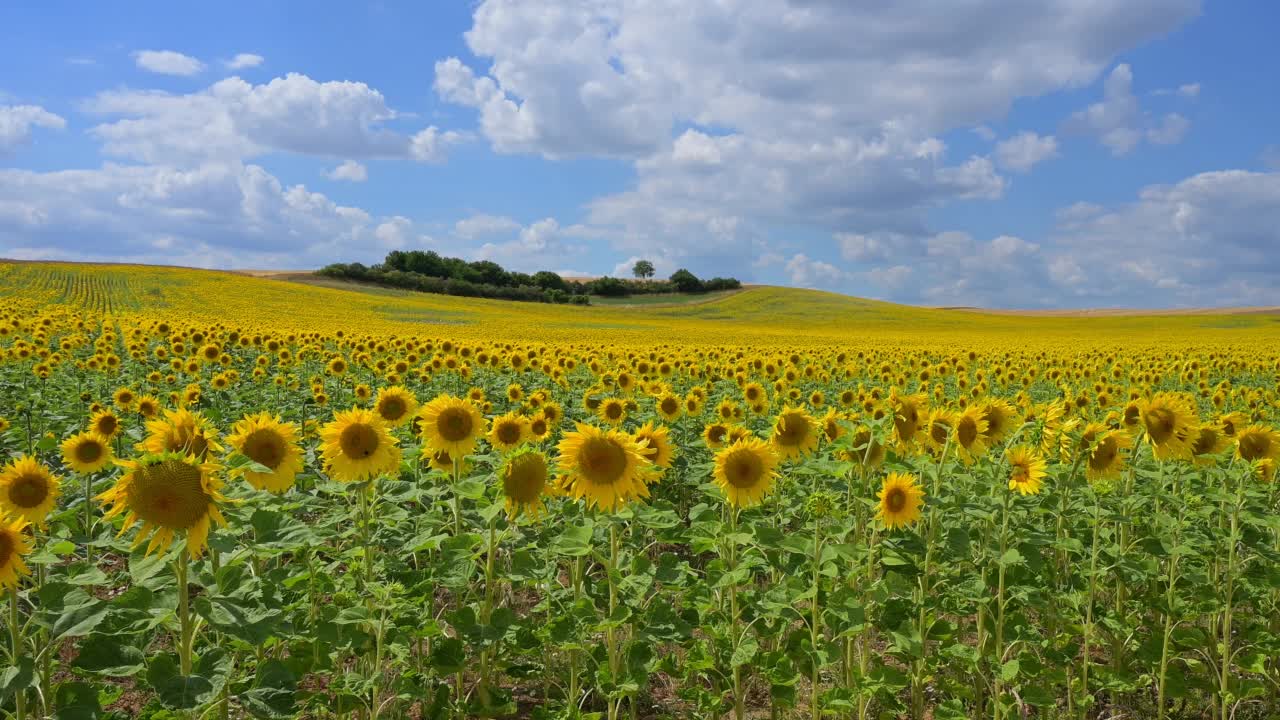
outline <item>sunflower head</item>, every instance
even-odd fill
[[[14,592],[18,586],[20,576],[31,574],[22,557],[32,552],[32,543],[29,537],[24,531],[29,523],[23,518],[10,519],[0,518],[0,586]]]
[[[771,490],[777,475],[776,468],[779,462],[779,455],[772,446],[757,438],[750,437],[738,441],[720,450],[715,456],[714,477],[716,483],[724,493],[728,502],[735,507],[747,507],[759,504]]]
[[[164,417],[151,420],[146,423],[147,437],[135,447],[140,450],[154,454],[173,452],[188,454],[203,460],[211,450],[216,453],[222,452],[223,448],[218,441],[218,432],[214,427],[202,414],[183,408],[165,411]]]
[[[1154,456],[1160,460],[1191,457],[1190,445],[1193,426],[1198,422],[1189,400],[1174,393],[1159,393],[1142,405],[1140,415],[1144,437],[1151,446]]]
[[[400,451],[397,438],[391,435],[386,425],[374,411],[357,408],[336,413],[333,420],[320,428],[322,458],[331,476],[339,482],[357,482],[397,472],[400,462]]]
[[[507,455],[499,469],[498,475],[502,482],[502,489],[509,518],[513,520],[522,514],[536,518],[542,514],[544,508],[542,498],[550,483],[549,465],[546,456],[542,453],[526,446]]]
[[[1005,456],[1010,466],[1010,476],[1008,484],[1010,490],[1016,491],[1025,496],[1039,493],[1043,479],[1046,475],[1047,464],[1044,458],[1040,456],[1036,450],[1026,445],[1021,445],[1006,450]]]
[[[656,399],[655,405],[658,415],[667,422],[671,422],[677,419],[681,414],[683,409],[683,405],[679,397],[669,392],[665,392]]]
[[[981,408],[971,405],[955,418],[954,433],[954,443],[958,455],[964,463],[970,464],[985,453],[987,448],[987,423],[983,416]]]
[[[651,464],[663,470],[670,468],[674,458],[675,450],[670,440],[668,427],[648,422],[635,431],[634,436],[644,449],[644,454]]]
[[[74,472],[82,474],[89,474],[101,470],[113,461],[113,451],[110,441],[102,436],[89,431],[79,433],[68,438],[61,443],[63,463]]]
[[[918,485],[914,476],[903,473],[894,472],[887,475],[877,496],[878,504],[877,517],[889,530],[910,525],[920,518],[924,495],[923,489]]]
[[[374,410],[389,427],[398,427],[409,421],[413,417],[418,405],[417,400],[412,392],[401,386],[393,386],[379,390]]]
[[[0,514],[22,519],[28,522],[43,526],[46,517],[56,504],[60,491],[60,479],[33,457],[24,455],[7,464],[0,473]]]
[[[905,395],[898,394],[896,391],[890,395],[889,403],[892,411],[896,439],[900,445],[908,446],[914,443],[923,426],[926,412],[926,399],[923,394]]]
[[[207,546],[207,539],[211,524],[226,525],[218,504],[227,501],[221,494],[222,481],[217,477],[220,467],[211,463],[203,463],[191,455],[176,453],[146,454],[135,461],[120,462],[128,471],[110,489],[98,496],[99,501],[110,506],[104,517],[108,520],[123,514],[125,518],[120,535],[139,521],[142,526],[133,544],[135,548],[151,537],[146,550],[147,554],[168,548],[179,533],[185,533],[187,550],[192,559],[198,558]]]
[[[100,409],[91,416],[89,423],[89,430],[99,435],[108,439],[114,438],[122,429],[120,419],[112,411],[104,409]]]
[[[785,458],[796,458],[810,454],[817,448],[821,431],[815,419],[802,408],[787,407],[776,418],[771,441],[780,455]]]
[[[1280,457],[1280,433],[1263,425],[1254,424],[1237,431],[1236,436],[1236,447],[1238,456],[1243,460],[1250,462],[1261,460],[1275,460]]]
[[[1124,458],[1123,451],[1133,445],[1133,438],[1126,432],[1113,430],[1099,423],[1087,423],[1081,433],[1080,448],[1084,454],[1086,477],[1090,482],[1107,480],[1117,477],[1124,468]]]
[[[1216,456],[1220,454],[1228,447],[1230,438],[1222,431],[1220,426],[1208,424],[1201,426],[1192,433],[1191,452],[1193,459],[1197,465],[1213,464]]]
[[[487,438],[491,446],[503,453],[514,449],[526,441],[530,436],[529,420],[513,411],[492,420]]]
[[[853,434],[850,443],[850,448],[841,454],[840,458],[861,466],[865,469],[873,469],[879,467],[885,460],[887,453],[887,448],[879,441],[875,437],[870,428],[861,424]]]
[[[596,411],[601,420],[611,425],[616,426],[621,424],[626,417],[627,411],[626,403],[622,400],[618,398],[607,398],[602,401]]]
[[[478,437],[484,433],[484,420],[478,408],[469,401],[449,395],[441,395],[425,404],[419,412],[420,429],[425,444],[436,450],[444,450],[452,457],[460,460],[473,453]]]
[[[161,411],[161,405],[159,400],[155,397],[151,395],[143,395],[138,399],[136,407],[137,412],[145,419],[151,419],[157,416]]]
[[[558,465],[567,477],[567,489],[571,495],[601,509],[611,511],[630,501],[648,496],[645,471],[648,465],[642,449],[631,436],[617,430],[606,430],[579,423],[574,431],[566,434],[558,445]]]
[[[254,488],[279,494],[284,492],[292,486],[296,476],[303,468],[302,455],[297,445],[298,431],[294,424],[281,422],[279,417],[266,412],[244,417],[233,426],[232,433],[227,439],[235,450],[266,470],[241,466],[232,471],[234,476],[243,476]]]

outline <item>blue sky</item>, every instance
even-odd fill
[[[308,268],[335,261],[376,262],[390,249],[424,248],[527,270],[550,269],[573,274],[624,274],[637,257],[653,260],[664,275],[677,268],[921,304],[1017,307],[1280,305],[1280,98],[1274,74],[1280,7],[1273,3],[1182,0],[985,0],[861,3],[842,0],[486,0],[474,3],[47,3],[5,4],[0,13],[0,256],[177,264],[230,268]]]

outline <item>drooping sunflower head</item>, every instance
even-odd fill
[[[644,470],[648,464],[641,448],[631,436],[617,430],[604,430],[579,422],[574,432],[567,433],[558,445],[558,465],[567,476],[568,490],[573,497],[585,500],[588,504],[604,510],[612,511],[629,501],[648,496]]]
[[[1274,461],[1280,457],[1280,432],[1259,424],[1254,424],[1237,431],[1236,438],[1236,447],[1238,456],[1243,460],[1250,462],[1269,459]]]
[[[28,524],[27,520],[20,518],[8,519],[0,518],[0,587],[15,591],[18,586],[20,576],[31,574],[22,557],[32,552],[32,544],[30,538],[24,531]]]
[[[787,458],[796,458],[810,454],[817,448],[821,431],[815,419],[804,408],[786,407],[776,418],[771,440],[780,456]]]
[[[1081,434],[1080,446],[1085,458],[1086,478],[1091,482],[1109,480],[1119,476],[1124,467],[1124,456],[1122,451],[1132,446],[1133,439],[1127,432],[1113,430],[1100,423],[1087,423]]]
[[[865,469],[873,469],[879,467],[884,461],[887,454],[887,448],[875,438],[870,428],[864,425],[860,425],[851,438],[850,449],[840,457],[861,466]]]
[[[907,526],[917,521],[921,515],[921,508],[923,504],[924,492],[917,482],[914,476],[903,473],[893,472],[886,476],[877,495],[878,504],[877,517],[889,530]]]
[[[6,515],[21,519],[42,527],[48,514],[53,509],[60,493],[60,479],[34,457],[24,455],[12,461],[0,471],[0,516]]]
[[[232,433],[227,439],[234,449],[268,471],[241,466],[235,469],[232,475],[241,476],[255,488],[278,494],[287,491],[293,484],[296,476],[303,468],[302,455],[297,445],[298,431],[294,424],[281,422],[279,417],[266,412],[244,417],[233,426]]]
[[[822,425],[823,433],[828,441],[834,441],[843,436],[846,431],[842,423],[846,419],[845,415],[834,408],[829,408],[822,419]]]
[[[1009,489],[1018,492],[1023,496],[1037,494],[1041,489],[1043,479],[1046,475],[1047,464],[1044,458],[1032,447],[1024,445],[1006,449],[1005,456],[1010,466]]]
[[[418,405],[417,399],[412,392],[401,386],[392,386],[379,390],[374,410],[389,427],[398,427],[409,421],[413,417]]]
[[[625,402],[618,398],[607,398],[602,401],[597,409],[597,414],[601,419],[607,423],[614,426],[620,425],[625,418],[627,410]]]
[[[399,467],[401,454],[397,439],[391,433],[380,417],[374,411],[358,408],[354,408],[348,411],[335,413],[334,419],[320,428],[322,457],[331,477],[340,482],[356,482],[374,478],[381,475],[395,474]]]
[[[892,410],[896,438],[898,443],[905,446],[913,444],[921,430],[926,411],[926,398],[923,394],[901,395],[895,391],[890,395],[889,403]]]
[[[452,457],[461,460],[472,453],[480,435],[484,433],[484,420],[478,408],[469,401],[449,395],[440,395],[423,406],[419,413],[421,431],[425,444],[436,450],[444,450]]]
[[[1195,463],[1199,465],[1212,464],[1215,460],[1216,456],[1222,453],[1230,444],[1230,439],[1218,426],[1206,424],[1201,426],[1193,432],[1193,439],[1191,443],[1191,454]]]
[[[1009,402],[1003,399],[998,398],[989,400],[981,406],[983,419],[987,422],[987,437],[992,445],[997,445],[1016,429],[1020,422],[1017,411]]]
[[[122,430],[120,419],[111,410],[101,409],[94,413],[91,417],[89,423],[89,430],[105,438],[111,439]]]
[[[1223,434],[1229,438],[1234,438],[1238,431],[1248,425],[1249,421],[1248,416],[1241,412],[1235,411],[1221,416],[1217,422]]]
[[[139,450],[154,454],[173,452],[191,455],[199,459],[204,459],[210,451],[217,453],[223,452],[223,448],[218,441],[218,432],[210,422],[202,414],[183,408],[165,411],[163,418],[157,418],[146,422],[147,437],[135,447]]]
[[[453,473],[453,458],[446,450],[436,450],[427,445],[423,445],[420,452],[420,457],[427,462],[431,468],[447,473]],[[466,472],[470,462],[464,459],[460,463],[459,472]]]
[[[737,441],[717,452],[715,457],[714,480],[724,493],[728,502],[735,507],[747,507],[759,504],[772,489],[777,475],[776,469],[780,459],[773,446],[757,438],[748,437]]]
[[[220,493],[222,482],[218,477],[219,465],[203,463],[193,456],[179,453],[147,454],[134,461],[121,462],[128,471],[110,489],[98,496],[98,500],[109,506],[104,517],[109,520],[123,514],[125,518],[120,535],[139,521],[142,526],[133,544],[135,548],[151,537],[146,549],[147,554],[168,548],[179,533],[186,533],[186,549],[192,559],[198,558],[207,546],[207,539],[211,524],[226,525],[218,504],[227,500]]]
[[[969,464],[986,453],[987,447],[987,424],[980,407],[971,405],[955,418],[954,433],[954,443],[958,455],[964,463]]]
[[[526,441],[530,435],[529,420],[513,411],[502,416],[492,419],[487,438],[492,447],[502,452],[506,452],[512,450]]]
[[[502,489],[509,518],[513,520],[522,515],[527,515],[537,519],[542,513],[544,508],[542,498],[548,487],[550,475],[547,459],[543,453],[530,448],[524,447],[508,455],[499,468],[498,475],[502,482]]]
[[[925,446],[938,451],[945,449],[952,438],[955,422],[955,418],[951,412],[943,408],[934,408],[928,412],[923,427],[923,431],[920,435]]]
[[[110,464],[113,458],[113,451],[110,441],[102,436],[90,431],[85,431],[69,437],[61,443],[63,463],[73,471],[82,474],[88,474],[96,472]]]
[[[675,449],[669,438],[669,427],[648,422],[635,431],[634,436],[644,449],[644,454],[650,463],[656,467],[664,470],[670,468],[675,454]]]
[[[1140,416],[1145,439],[1151,445],[1154,456],[1160,460],[1191,457],[1190,443],[1193,426],[1197,423],[1197,418],[1189,401],[1182,396],[1172,393],[1159,393],[1142,405]]]

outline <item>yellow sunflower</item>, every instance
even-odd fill
[[[665,422],[672,422],[679,418],[683,409],[683,404],[681,398],[670,392],[666,392],[657,397],[655,403],[655,407],[658,414]]]
[[[971,405],[955,417],[954,434],[953,443],[962,462],[966,464],[971,464],[986,453],[987,447],[987,440],[986,436],[987,424],[979,407]]]
[[[1191,443],[1191,453],[1194,463],[1202,466],[1214,463],[1217,455],[1221,454],[1230,444],[1230,439],[1219,426],[1205,424],[1201,426],[1192,433],[1193,439]]]
[[[374,478],[380,475],[396,473],[400,463],[401,453],[397,439],[389,431],[384,421],[372,410],[353,408],[347,411],[335,413],[334,419],[320,428],[321,452],[326,467],[331,477],[338,482],[356,482]]]
[[[8,463],[0,473],[0,514],[20,518],[42,527],[48,514],[54,507],[60,492],[60,479],[33,457],[24,455]]]
[[[119,409],[126,412],[133,408],[136,398],[135,392],[127,387],[120,387],[113,395],[113,402]]]
[[[536,441],[542,441],[551,434],[552,426],[543,412],[539,412],[529,418],[529,429],[530,437]]]
[[[1248,416],[1240,412],[1231,412],[1220,417],[1218,423],[1222,430],[1223,434],[1229,438],[1233,438],[1239,430],[1246,426],[1249,422]]]
[[[877,518],[889,529],[907,526],[917,521],[921,516],[921,509],[925,493],[917,483],[914,476],[903,473],[894,472],[887,475],[877,496],[878,502]]]
[[[61,443],[63,463],[74,472],[82,474],[88,474],[96,472],[111,463],[113,456],[113,451],[109,440],[91,431],[85,431],[69,437]]]
[[[137,460],[120,462],[129,471],[97,499],[105,505],[110,504],[103,519],[109,520],[121,514],[125,515],[121,536],[138,521],[142,526],[133,544],[136,549],[150,536],[146,554],[168,548],[179,533],[186,533],[186,550],[193,560],[199,558],[206,548],[211,523],[225,527],[225,521],[219,509],[219,503],[228,501],[221,495],[222,481],[217,477],[220,467],[213,463],[203,462],[192,456],[173,452],[145,455]]]
[[[417,399],[412,392],[401,386],[393,386],[380,389],[375,404],[375,411],[389,427],[398,427],[409,421],[413,417],[418,405]]]
[[[992,445],[997,445],[1002,441],[1022,423],[1016,408],[1004,399],[990,399],[981,406],[982,416],[987,423],[987,438]]]
[[[507,456],[498,470],[498,475],[502,482],[502,488],[508,517],[513,520],[523,514],[536,518],[540,516],[544,509],[542,498],[549,485],[549,468],[547,459],[544,454],[531,448],[525,447]]]
[[[193,455],[198,459],[204,459],[209,452],[219,453],[224,450],[217,440],[218,432],[208,420],[198,412],[193,412],[184,408],[176,410],[165,410],[164,417],[151,420],[146,422],[147,437],[135,446],[138,450],[154,454],[173,452]]]
[[[91,417],[89,423],[89,430],[107,439],[113,439],[122,429],[119,417],[109,410],[101,409],[94,413]]]
[[[1047,474],[1046,470],[1047,466],[1045,459],[1029,446],[1021,445],[1006,450],[1005,455],[1010,465],[1011,471],[1008,486],[1010,490],[1015,490],[1024,496],[1040,493],[1043,479]]]
[[[724,446],[729,431],[729,427],[723,423],[715,422],[705,426],[702,435],[705,444],[711,449],[719,449]]]
[[[735,507],[747,507],[759,504],[771,490],[777,474],[776,469],[780,459],[773,446],[757,438],[744,438],[722,449],[715,456],[714,480],[724,493],[728,502]]]
[[[1194,427],[1197,423],[1197,417],[1189,401],[1183,396],[1173,393],[1159,393],[1142,405],[1140,416],[1145,439],[1151,445],[1154,457],[1160,460],[1182,458],[1189,458],[1191,454],[1190,444]]]
[[[146,419],[151,419],[158,415],[161,411],[161,403],[154,395],[142,395],[137,402],[136,409],[139,415]]]
[[[596,413],[600,419],[611,425],[618,426],[625,420],[627,408],[625,402],[618,398],[607,398],[602,400],[596,411]]]
[[[484,419],[477,407],[469,401],[449,395],[441,395],[426,403],[419,412],[421,434],[426,445],[436,450],[443,450],[453,458],[461,460],[473,452],[478,438],[484,431]]]
[[[955,419],[950,411],[939,407],[929,411],[923,425],[922,431],[919,435],[923,444],[930,449],[940,452],[946,448],[952,437],[955,423]]]
[[[922,428],[922,422],[925,416],[926,398],[923,394],[907,395],[901,395],[895,390],[891,395],[889,401],[893,414],[896,441],[901,445],[906,446],[914,444]]]
[[[817,448],[821,431],[815,419],[805,409],[788,406],[776,418],[771,441],[781,457],[791,459],[810,454]]]
[[[828,409],[821,421],[824,435],[828,441],[834,441],[840,438],[847,431],[841,423],[847,419],[844,413],[838,412],[834,407]]]
[[[446,473],[452,473],[453,469],[453,458],[449,455],[448,451],[442,450],[436,450],[424,444],[420,451],[420,457],[428,462],[430,467]],[[465,472],[469,466],[469,462],[464,457],[460,464],[460,472]]]
[[[866,469],[873,469],[879,467],[885,460],[887,453],[887,448],[874,437],[869,427],[860,425],[853,435],[851,442],[851,449],[845,452],[841,457],[846,460],[862,466]]]
[[[236,476],[243,476],[254,488],[278,494],[284,492],[292,486],[296,475],[303,470],[302,454],[297,445],[298,429],[293,423],[283,423],[279,417],[266,412],[241,418],[232,428],[232,433],[227,439],[237,452],[269,470],[264,472],[246,467],[236,468],[232,474]]]
[[[647,464],[642,449],[631,436],[614,429],[605,430],[578,422],[575,432],[567,433],[558,445],[558,465],[567,476],[567,490],[574,498],[583,499],[592,506],[611,511],[632,500],[649,496],[643,472]]]
[[[0,518],[0,587],[7,588],[11,591],[16,591],[20,576],[31,574],[22,557],[32,551],[32,542],[24,531],[28,524],[24,518],[6,519]]]
[[[670,429],[666,426],[648,422],[635,431],[634,436],[643,446],[645,455],[651,464],[663,470],[670,468],[674,459],[675,449],[669,438]]]
[[[1110,479],[1118,476],[1124,468],[1124,457],[1122,451],[1132,446],[1133,439],[1127,432],[1113,430],[1099,423],[1088,423],[1082,433],[1080,442],[1082,450],[1086,453],[1086,478],[1091,482]]]
[[[490,429],[486,437],[492,447],[502,452],[506,452],[514,449],[526,441],[531,436],[528,419],[514,412],[509,412],[504,415],[493,419],[490,425]]]
[[[1262,460],[1275,460],[1280,458],[1280,432],[1262,425],[1255,424],[1236,431],[1236,448],[1238,456],[1244,461],[1251,462]]]

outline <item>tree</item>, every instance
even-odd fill
[[[533,275],[533,283],[544,290],[553,290],[568,291],[568,286],[564,279],[558,274],[554,272],[544,270],[538,272]]]
[[[686,269],[681,268],[671,275],[669,279],[671,283],[678,292],[685,293],[693,293],[702,292],[704,288],[701,280],[691,272]]]
[[[634,276],[639,279],[647,279],[653,277],[655,273],[655,267],[649,260],[639,260],[634,265],[632,271]]]

